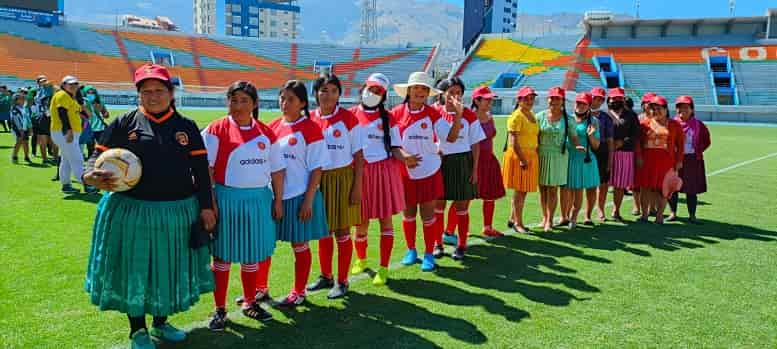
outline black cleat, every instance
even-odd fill
[[[227,319],[227,314],[226,310],[222,308],[218,308],[214,314],[209,324],[209,329],[215,332],[219,332],[224,331]]]
[[[306,289],[309,291],[317,291],[319,290],[332,288],[334,286],[334,282],[332,278],[328,278],[324,275],[320,275],[314,282],[308,285]]]
[[[259,303],[255,302],[248,308],[243,308],[242,311],[243,315],[247,317],[261,322],[265,322],[270,320],[274,317],[271,313],[261,307]]]
[[[439,259],[444,257],[444,249],[443,245],[435,245],[433,252],[433,254],[434,258]]]
[[[465,249],[460,247],[457,247],[453,253],[452,256],[453,259],[457,261],[463,260],[465,255]]]
[[[347,293],[350,286],[346,283],[342,283],[338,282],[331,288],[327,296],[328,299],[336,299],[344,297]]]

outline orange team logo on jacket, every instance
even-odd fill
[[[428,125],[426,123],[422,123],[421,126],[422,129],[427,129],[428,127]]]
[[[342,136],[342,135],[341,131],[336,129],[335,131],[334,129],[333,136],[336,138],[338,138]]]
[[[288,144],[292,146],[296,145],[297,143],[297,139],[294,137],[290,137],[288,141]]]
[[[178,132],[175,134],[175,138],[178,143],[183,146],[187,146],[189,144],[189,140],[188,135],[184,132]]]
[[[266,145],[262,142],[258,142],[258,147],[260,150],[264,150],[266,147]]]

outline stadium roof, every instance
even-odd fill
[[[589,21],[585,23],[590,26],[621,26],[644,25],[653,25],[657,26],[675,24],[695,24],[699,25],[704,24],[720,24],[751,23],[760,23],[768,21],[766,16],[755,16],[753,17],[742,17],[720,18],[700,18],[678,19],[630,19],[620,20],[598,21]]]

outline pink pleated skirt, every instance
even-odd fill
[[[614,188],[625,189],[633,188],[634,184],[634,178],[635,174],[634,169],[635,165],[634,158],[634,153],[629,151],[616,151],[614,155],[614,162],[612,167],[612,171],[610,179],[610,183]]]
[[[403,181],[398,162],[393,159],[386,159],[373,163],[366,163],[363,172],[363,185],[361,210],[363,220],[384,218],[393,216],[405,209],[405,199]]]

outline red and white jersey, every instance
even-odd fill
[[[438,153],[437,136],[434,130],[436,125],[441,119],[439,112],[433,108],[427,105],[423,106],[421,110],[415,111],[410,111],[406,103],[395,107],[392,111],[399,124],[402,148],[408,153],[422,157],[422,161],[415,168],[407,169],[410,179],[421,179],[426,178],[434,174],[439,170],[441,163],[441,158]]]
[[[383,123],[378,109],[372,110],[365,110],[361,105],[351,108],[351,112],[356,116],[362,129],[364,146],[363,151],[365,160],[369,163],[375,163],[387,159],[390,155],[386,149],[384,141],[385,136]],[[387,111],[389,124],[390,147],[401,147],[401,137],[399,127],[394,118],[391,112]]]
[[[454,123],[455,113],[447,112],[443,111],[442,118],[435,126],[435,130],[439,138],[439,148],[444,155],[463,153],[471,151],[471,146],[478,143],[486,138],[476,114],[469,109],[465,108],[460,122],[462,126],[459,131],[458,137],[455,142],[448,142],[447,137]]]
[[[284,200],[296,197],[303,194],[307,189],[311,172],[316,169],[322,169],[329,164],[329,156],[321,129],[310,119],[304,116],[292,123],[287,122],[281,117],[271,122],[269,126],[276,134],[281,153],[286,163],[286,173],[284,183]]]
[[[258,188],[267,187],[271,180],[271,173],[283,170],[286,166],[274,133],[267,125],[253,120],[250,126],[239,126],[230,115],[213,122],[201,132],[208,155],[209,166],[213,168],[215,182],[222,185],[239,188]]]
[[[363,149],[363,137],[362,128],[356,118],[349,110],[341,108],[337,106],[333,114],[329,115],[320,115],[320,109],[314,110],[311,114],[311,119],[319,126],[323,133],[330,159],[329,164],[322,169],[326,170],[336,169],[349,166],[353,163],[354,155]]]

